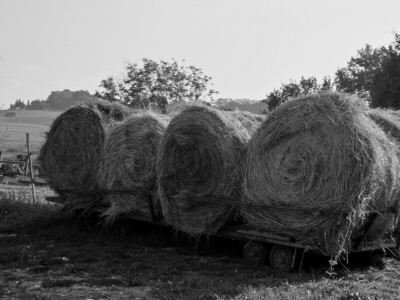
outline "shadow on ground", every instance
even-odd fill
[[[353,291],[359,284],[359,275],[368,278],[375,278],[376,272],[388,272],[385,263],[392,265],[398,263],[391,259],[380,260],[382,265],[370,256],[355,260],[353,265],[338,268],[337,273],[329,277],[327,273],[327,260],[317,256],[306,257],[307,267],[302,273],[276,274],[265,265],[257,267],[246,265],[241,256],[243,243],[215,238],[194,239],[166,228],[154,226],[139,222],[120,222],[111,228],[106,229],[97,225],[97,219],[90,217],[77,219],[60,213],[45,220],[34,220],[27,226],[23,226],[0,236],[0,297],[22,299],[167,299],[260,299],[277,297],[283,299],[334,299],[351,299]],[[398,288],[398,282],[392,282],[393,287],[389,284],[385,288]],[[391,276],[385,273],[380,274],[386,279]],[[373,275],[368,275],[373,270]]]

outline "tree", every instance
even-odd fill
[[[200,100],[213,101],[213,95],[219,93],[210,88],[212,78],[203,74],[202,70],[193,66],[188,66],[180,65],[175,59],[170,62],[162,61],[158,62],[148,59],[142,59],[142,67],[135,63],[131,63],[127,64],[125,73],[122,80],[118,83],[110,77],[102,81],[100,86],[105,91],[97,93],[100,98],[113,101],[119,99],[128,106],[138,108],[147,108],[151,106],[155,106],[165,113],[167,104],[183,102],[190,102]]]
[[[30,103],[30,105],[27,105],[26,108],[28,110],[44,110],[46,108],[46,104],[45,101],[41,100],[37,99],[39,100],[32,100]]]
[[[120,101],[121,100],[118,89],[118,86],[113,77],[109,77],[106,79],[102,80],[99,86],[103,90],[99,91],[96,90],[95,95],[96,97],[112,102]]]
[[[267,98],[261,101],[268,104],[269,111],[291,99],[303,95],[307,95],[312,93],[319,92],[325,90],[329,90],[333,88],[333,83],[329,77],[324,77],[320,85],[315,77],[310,77],[308,78],[302,77],[298,84],[296,81],[291,80],[288,84],[283,84],[279,89],[275,89],[267,95]]]
[[[14,104],[11,104],[10,106],[10,110],[23,109],[27,106],[26,105],[21,99],[17,99]]]
[[[376,70],[379,69],[386,54],[386,49],[383,47],[376,49],[372,48],[368,43],[363,49],[357,51],[357,55],[351,58],[346,67],[339,69],[335,74],[335,83],[338,89],[344,92],[351,93],[356,93],[369,103],[371,100],[370,92],[373,84],[373,80]]]
[[[383,57],[380,68],[377,69],[372,79],[372,85],[370,90],[371,98],[371,107],[378,107],[400,109],[400,35],[395,33],[395,41],[387,48],[386,55]]]
[[[339,90],[351,93],[356,93],[368,102],[372,107],[393,108],[400,109],[400,34],[394,33],[395,41],[387,47],[382,47],[374,49],[371,45],[367,45],[362,49],[357,52],[357,56],[351,58],[346,67],[339,69],[336,73],[335,82]]]

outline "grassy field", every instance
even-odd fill
[[[281,274],[274,272],[266,266],[255,267],[246,264],[241,257],[241,243],[214,238],[196,240],[170,230],[137,222],[118,222],[114,227],[106,229],[98,225],[98,220],[92,216],[76,216],[63,210],[59,205],[45,202],[44,197],[54,195],[48,187],[38,188],[38,203],[32,203],[29,187],[0,185],[0,298],[9,299],[236,299],[348,299],[400,299],[400,263],[393,258],[368,255],[354,257],[349,265],[339,266],[334,274],[327,274],[327,260],[317,256],[308,257],[306,271]]]
[[[16,116],[12,117],[6,117],[6,111],[0,111],[0,120],[9,123],[28,124],[37,125],[41,125],[49,127],[57,116],[62,113],[61,111],[57,111],[35,110],[15,110]]]
[[[45,139],[45,134],[49,129],[53,121],[62,112],[46,111],[25,111],[21,110],[16,112],[16,116],[10,117],[5,117],[5,111],[0,111],[0,150],[6,158],[12,158],[18,154],[26,154],[27,150],[26,143],[26,133],[30,133],[30,142],[31,150],[35,156],[38,152]]]

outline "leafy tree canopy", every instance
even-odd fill
[[[95,96],[108,101],[112,102],[121,101],[118,89],[118,85],[113,77],[109,77],[106,79],[102,80],[99,86],[101,88],[101,92],[96,90],[95,95]]]
[[[302,77],[299,83],[291,80],[288,84],[284,84],[278,89],[274,89],[271,93],[267,94],[267,98],[261,101],[268,104],[270,110],[290,99],[300,96],[324,90],[334,89],[345,92],[358,94],[362,98],[368,102],[371,107],[391,108],[400,109],[400,34],[394,33],[395,40],[389,46],[385,47],[374,48],[368,44],[362,49],[358,50],[356,55],[349,60],[346,67],[341,68],[336,71],[333,83],[329,77],[325,77],[320,85],[314,77],[306,78]]]
[[[295,98],[301,95],[306,95],[324,90],[328,90],[333,88],[333,83],[329,77],[323,77],[322,83],[318,83],[317,79],[314,77],[310,77],[308,78],[302,77],[298,83],[292,80],[288,83],[283,85],[278,89],[274,89],[271,93],[267,94],[267,98],[261,101],[268,104],[269,111],[273,109],[287,101],[293,98]]]
[[[122,80],[118,82],[112,77],[102,80],[100,85],[101,91],[96,91],[96,95],[100,98],[111,101],[121,101],[130,107],[141,108],[146,108],[150,106],[158,107],[161,111],[165,112],[168,104],[183,102],[189,102],[198,100],[213,101],[213,95],[219,93],[211,88],[211,82],[212,78],[204,74],[202,70],[193,66],[187,66],[180,64],[175,60],[168,62],[162,60],[158,62],[146,58],[142,60],[142,66],[135,63],[131,63],[127,64]]]
[[[339,69],[335,75],[335,83],[338,90],[350,93],[356,93],[364,99],[373,107],[391,108],[400,109],[400,35],[395,32],[395,41],[391,43],[388,47],[373,48],[371,45],[367,45],[362,49],[358,51],[356,56],[351,58],[346,67]]]
[[[10,106],[10,110],[19,109],[23,109],[27,106],[26,105],[21,99],[17,99],[14,104],[11,104]]]
[[[384,57],[380,66],[376,71],[373,77],[373,85],[370,90],[371,96],[371,107],[381,107],[385,108],[388,107],[398,109],[400,109],[400,35],[395,33],[395,42],[388,47]]]
[[[339,90],[349,93],[356,93],[364,99],[370,102],[370,92],[373,85],[373,80],[375,72],[379,69],[386,54],[386,49],[384,48],[374,49],[371,45],[367,44],[364,48],[357,51],[357,55],[351,58],[346,67],[338,69],[335,75],[335,84]]]

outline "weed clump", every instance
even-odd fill
[[[29,189],[24,190],[15,190],[7,191],[9,190],[0,191],[0,233],[12,233],[18,231],[23,228],[37,227],[42,225],[54,218],[60,213],[61,209],[59,205],[51,204],[45,202],[41,199],[39,199],[35,202],[32,200]]]

